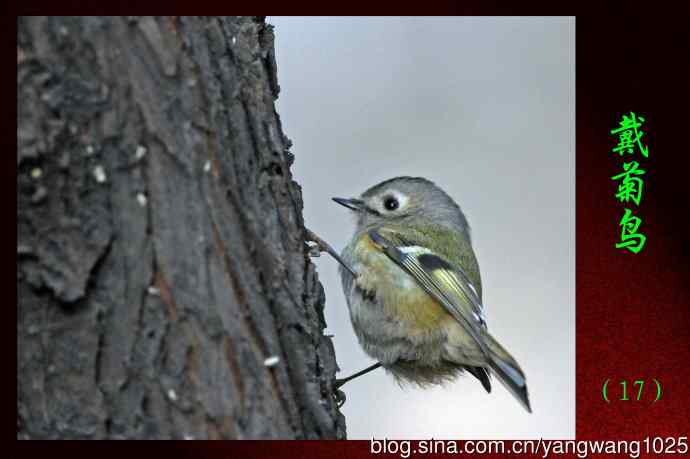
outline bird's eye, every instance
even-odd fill
[[[395,210],[399,207],[399,203],[397,199],[395,197],[389,196],[384,199],[384,205],[385,209],[391,211]]]

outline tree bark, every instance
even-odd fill
[[[336,363],[331,338],[324,336],[324,293],[305,247],[301,191],[289,172],[293,157],[274,106],[278,91],[272,27],[261,18],[196,18],[176,17],[80,18],[18,18],[17,242],[18,438],[345,438],[345,426],[332,396]]]

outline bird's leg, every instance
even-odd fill
[[[331,246],[315,234],[315,233],[308,229],[306,229],[307,235],[310,241],[314,242],[316,244],[313,248],[317,249],[317,252],[312,251],[311,256],[317,256],[321,252],[326,252],[330,255],[348,271],[355,279],[358,275],[339,255]]]
[[[348,377],[341,379],[336,379],[334,388],[338,389],[346,383],[351,380],[370,372],[382,366],[381,361],[374,364]]]

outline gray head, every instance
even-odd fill
[[[460,208],[450,196],[432,182],[424,178],[403,176],[390,179],[373,186],[367,190],[357,199],[333,198],[334,201],[356,212],[357,220],[357,232],[385,224],[411,225],[428,222],[466,232],[469,238],[470,230],[466,219]]]

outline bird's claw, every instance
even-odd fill
[[[322,249],[318,244],[319,243],[314,243],[313,245],[309,245],[309,253],[308,251],[309,256],[313,258],[320,257],[323,250]]]
[[[346,395],[342,390],[338,389],[336,389],[334,393],[334,397],[338,408],[342,407],[346,401]],[[337,384],[337,379],[336,382]]]
[[[320,252],[326,252],[329,254],[349,272],[353,277],[358,278],[357,274],[340,256],[331,246],[313,232],[310,230],[305,228],[308,240],[314,243],[315,245],[309,247],[309,255],[313,257],[320,256]]]

